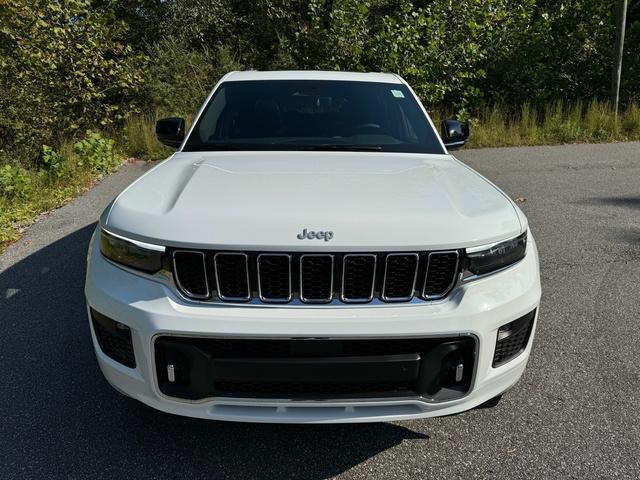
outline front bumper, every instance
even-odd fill
[[[150,406],[166,412],[193,417],[237,421],[299,423],[319,423],[387,421],[454,414],[473,408],[509,389],[518,381],[526,366],[533,338],[532,331],[526,348],[519,356],[497,367],[492,366],[498,328],[538,308],[541,293],[537,252],[534,240],[530,237],[527,254],[521,262],[499,273],[458,286],[445,301],[428,304],[413,304],[342,308],[266,308],[212,305],[195,305],[185,301],[166,285],[128,272],[104,259],[93,239],[89,254],[85,291],[88,307],[129,327],[135,355],[135,366],[130,368],[105,355],[99,345],[92,322],[91,329],[98,362],[105,377],[117,390]],[[475,340],[474,372],[469,392],[461,398],[436,402],[419,396],[396,398],[361,398],[285,399],[233,397],[221,397],[187,400],[166,396],[160,387],[155,364],[155,340],[169,337],[247,339],[292,339],[296,338],[357,339],[446,338],[469,337]]]

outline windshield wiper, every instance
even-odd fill
[[[206,144],[186,145],[184,151],[231,151],[235,150],[246,151],[273,151],[282,150],[305,151],[382,151],[382,146],[366,145],[344,144],[329,144],[303,145],[288,144],[284,145],[280,144],[264,144],[242,143],[216,143],[214,144]]]
[[[382,146],[366,145],[344,144],[319,144],[317,145],[300,145],[296,147],[296,150],[323,151],[382,151]]]
[[[214,144],[200,144],[192,145],[186,144],[184,151],[208,151],[231,150],[262,150],[261,146],[260,144],[242,143],[219,143]]]

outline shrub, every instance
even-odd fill
[[[122,40],[127,31],[127,26],[116,19],[110,2],[92,2],[88,0],[59,1],[37,0],[3,0],[0,10],[0,148],[20,149],[30,153],[31,160],[38,156],[42,144],[60,141],[59,137],[74,134],[81,128],[91,128],[97,125],[107,126],[121,119],[128,111],[135,110],[135,100],[143,80],[141,70],[147,57],[133,51],[132,47]]]
[[[232,60],[225,48],[213,48],[203,47],[199,49],[193,49],[183,40],[168,37],[161,40],[151,48],[150,56],[152,60],[146,72],[143,93],[149,111],[156,109],[182,115],[196,111],[221,76],[229,71],[240,69],[239,65]]]
[[[105,138],[97,132],[87,131],[86,138],[73,144],[75,152],[79,157],[78,166],[88,166],[93,172],[100,173],[109,173],[115,171],[121,162],[120,157],[113,151],[114,140]]]
[[[42,145],[42,154],[41,159],[42,169],[41,173],[43,173],[51,178],[58,179],[64,176],[67,170],[65,160],[63,154],[46,145]]]
[[[28,173],[24,168],[11,165],[5,165],[0,168],[0,194],[8,198],[26,198],[30,195],[32,186],[31,179]]]

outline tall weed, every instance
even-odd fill
[[[496,105],[485,108],[472,123],[469,147],[491,147],[554,144],[586,142],[602,142],[640,140],[640,106],[632,104],[615,116],[607,102],[592,100],[586,105],[581,101],[570,103],[558,100],[537,108],[527,103],[523,104],[515,116],[509,117],[504,106]]]
[[[157,119],[157,115],[146,114],[148,115],[138,115],[127,118],[122,133],[122,144],[118,146],[129,156],[149,160],[156,160],[169,156],[172,150],[159,142],[155,134],[155,123]]]

